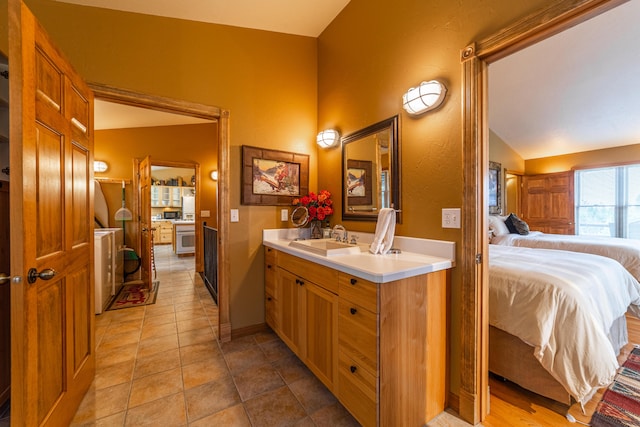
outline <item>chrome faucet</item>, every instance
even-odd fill
[[[348,240],[348,233],[346,229],[340,224],[336,224],[333,228],[332,233],[332,237],[335,237],[336,241],[340,241],[347,242]],[[340,236],[339,231],[342,231],[342,239]]]

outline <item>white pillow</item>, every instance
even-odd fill
[[[489,229],[493,231],[493,235],[497,236],[499,235],[510,234],[509,230],[504,221],[505,221],[506,217],[495,215],[489,215]]]

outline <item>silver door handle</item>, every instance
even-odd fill
[[[38,278],[46,281],[51,279],[58,273],[54,270],[49,268],[45,269],[40,272],[38,272],[35,268],[31,268],[28,272],[28,283],[31,284],[35,283]]]

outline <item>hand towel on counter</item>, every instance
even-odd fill
[[[394,209],[390,208],[384,208],[379,211],[374,238],[370,246],[369,251],[374,254],[386,254],[391,248],[393,243],[396,223],[396,213]]]

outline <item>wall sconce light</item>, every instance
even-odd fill
[[[418,87],[409,89],[403,96],[403,108],[409,113],[415,115],[421,114],[430,110],[437,108],[443,101],[447,91],[445,86],[437,80],[432,80],[430,81],[422,82]]]
[[[217,181],[218,179],[218,172],[219,171],[216,170],[212,171],[210,175],[212,180]]]
[[[317,134],[317,143],[320,147],[324,148],[328,148],[337,145],[340,141],[340,135],[337,130],[329,129],[328,130],[324,130]]]
[[[106,172],[108,169],[108,164],[104,161],[99,160],[95,160],[94,163],[94,172],[100,172],[98,173]]]

